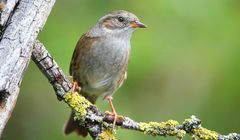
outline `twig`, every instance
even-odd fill
[[[63,100],[72,108],[75,113],[75,120],[79,121],[81,125],[87,128],[89,132],[93,139],[104,140],[110,140],[115,138],[112,132],[112,127],[113,117],[106,114],[99,110],[96,106],[92,104],[86,99],[82,96],[77,93],[78,92],[72,93],[68,92],[72,85],[61,70],[57,64],[44,47],[38,40],[34,47],[32,58],[44,74],[48,79],[54,88],[58,97]],[[174,136],[178,139],[182,139],[185,135],[185,134],[189,134],[193,139],[216,140],[228,140],[232,139],[236,140],[240,140],[240,134],[235,133],[231,133],[227,135],[222,135],[214,131],[209,130],[201,126],[201,121],[194,116],[191,116],[191,118],[186,120],[181,124],[174,120],[169,120],[165,122],[147,122],[149,123],[141,122],[137,122],[133,120],[128,117],[124,117],[116,123],[119,128],[129,129],[142,132],[148,135],[155,136]]]

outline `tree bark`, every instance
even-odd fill
[[[1,19],[0,23],[1,27],[0,53],[0,135],[1,135],[6,124],[16,103],[19,92],[23,74],[27,67],[29,62],[32,51],[33,45],[36,39],[39,32],[43,27],[52,8],[56,0],[14,0],[9,0],[4,3],[4,6],[1,12]]]

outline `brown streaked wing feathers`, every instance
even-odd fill
[[[77,44],[75,48],[72,56],[72,60],[71,60],[69,72],[71,76],[73,76],[72,73],[72,71],[78,69],[80,60],[77,60],[81,57],[77,56],[80,55],[80,51],[83,49],[88,49],[92,46],[93,42],[97,40],[97,38],[100,38],[98,37],[91,37],[87,34],[89,33],[85,33],[85,34],[81,36],[81,37],[77,43]],[[77,57],[78,59],[76,59]],[[74,77],[73,78],[74,80]]]

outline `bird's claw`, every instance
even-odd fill
[[[119,115],[115,112],[106,111],[105,113],[107,117],[108,116],[109,119],[112,120],[113,124],[112,122],[113,126],[113,129],[115,129],[116,124],[117,124],[123,121],[124,117],[123,119],[123,116]]]

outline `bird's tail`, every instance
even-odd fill
[[[72,112],[69,118],[69,119],[66,124],[64,128],[64,134],[67,135],[73,132],[76,132],[77,135],[85,137],[89,134],[88,133],[87,129],[82,126],[79,125],[79,122],[74,120],[73,116],[73,112]]]

